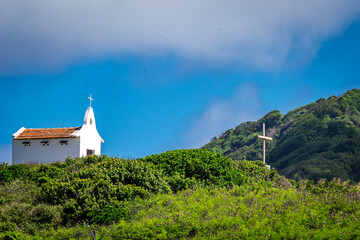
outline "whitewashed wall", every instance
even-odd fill
[[[49,163],[59,161],[64,161],[67,156],[72,157],[70,158],[78,157],[80,152],[80,139],[78,136],[77,138],[45,139],[23,140],[13,140],[12,145],[12,164],[29,163],[35,162],[38,163]],[[64,140],[68,140],[68,145],[61,145],[59,142]],[[49,141],[49,145],[44,147],[41,141]],[[30,146],[24,146],[23,142],[30,142]]]
[[[95,152],[95,155],[101,155],[101,143],[100,139],[99,139],[90,132],[85,132],[87,133],[82,134],[80,140],[80,156],[83,157],[87,155],[87,149],[96,151]]]

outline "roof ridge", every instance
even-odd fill
[[[30,139],[34,139],[55,138],[72,138],[77,137],[77,136],[73,134],[77,132],[82,128],[80,127],[68,127],[64,128],[33,128],[25,129],[20,133],[17,136],[13,135],[13,139],[17,140]]]
[[[81,128],[81,126],[76,126],[78,127],[62,127],[48,128],[25,128],[26,130],[30,130],[45,129],[61,129],[76,128]]]

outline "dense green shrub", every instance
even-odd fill
[[[163,194],[158,194],[147,200],[137,200],[131,205],[137,212],[130,221],[121,221],[115,225],[115,230],[111,233],[112,239],[181,239],[185,238],[206,239],[334,239],[356,239],[360,237],[360,225],[357,219],[360,215],[360,202],[356,196],[347,194],[341,195],[315,194],[305,191],[298,191],[290,188],[282,189],[270,187],[266,188],[262,187],[254,191],[245,186],[236,186],[229,188],[206,189],[202,188],[183,191],[175,195]]]
[[[108,205],[102,209],[98,209],[88,214],[91,217],[93,222],[99,224],[107,224],[119,221],[120,220],[129,220],[130,218],[130,214],[129,210],[125,207],[115,207],[111,205]]]
[[[0,184],[1,184],[13,181],[16,179],[23,179],[28,174],[30,166],[24,164],[12,165],[9,166],[7,163],[3,163],[1,164],[0,165]]]
[[[243,183],[247,181],[246,175],[241,171],[236,171],[233,166],[232,160],[221,155],[222,154],[213,153],[207,150],[201,149],[191,149],[189,150],[178,150],[170,151],[160,154],[149,156],[139,160],[152,163],[166,174],[179,180],[182,179],[194,179],[206,185],[212,184],[218,186],[224,186]],[[184,185],[184,190],[188,184],[185,183],[180,183],[180,185]]]
[[[0,240],[26,240],[30,239],[30,237],[24,234],[20,233],[16,231],[8,231],[4,232],[1,232],[0,235]]]
[[[84,159],[77,159],[77,161],[65,162],[68,173],[58,178],[54,178],[43,183],[40,194],[40,201],[49,204],[60,204],[64,206],[63,213],[63,217],[64,223],[69,223],[73,224],[79,221],[94,222],[99,222],[100,218],[94,215],[101,210],[116,207],[123,201],[133,199],[137,197],[146,198],[150,195],[170,191],[170,187],[163,176],[161,172],[155,169],[152,164],[146,163],[141,161],[91,156]]]
[[[2,172],[11,172],[12,177],[0,184],[0,239],[91,239],[95,236],[99,239],[178,239],[186,238],[207,239],[250,239],[281,238],[326,239],[332,238],[353,239],[359,238],[360,198],[359,190],[354,186],[336,179],[332,181],[321,180],[315,184],[310,181],[290,181],[273,170],[269,170],[261,161],[233,161],[220,155],[204,150],[176,150],[135,160],[129,160],[100,156],[72,159],[60,163],[25,166],[23,175],[12,174],[17,168],[6,169],[10,166],[3,166]]]

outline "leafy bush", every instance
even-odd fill
[[[0,184],[1,184],[13,181],[16,179],[23,179],[25,175],[26,176],[28,172],[30,167],[29,166],[24,164],[12,165],[8,166],[8,164],[7,163],[3,163],[1,164],[0,165]]]
[[[170,151],[160,154],[149,156],[139,160],[152,163],[159,169],[169,176],[174,177],[177,179],[194,179],[206,185],[227,186],[227,185],[240,184],[246,182],[247,178],[243,172],[235,170],[232,163],[232,160],[221,155],[222,154],[213,153],[207,150],[201,149],[191,149],[189,150],[178,150]]]
[[[9,231],[1,233],[0,234],[0,240],[25,240],[30,239],[30,237],[21,233],[13,231]]]
[[[176,239],[188,238],[207,239],[229,239],[238,238],[247,239],[284,238],[327,239],[331,238],[354,239],[359,236],[360,196],[358,187],[336,179],[332,181],[320,180],[315,184],[310,181],[291,181],[278,174],[276,170],[269,170],[261,161],[233,161],[221,155],[204,150],[176,150],[135,160],[129,160],[100,156],[90,156],[85,158],[69,159],[60,163],[25,166],[24,175],[13,174],[17,168],[6,169],[10,166],[3,166],[2,172],[11,172],[11,177],[0,185],[0,239],[92,239],[96,237],[100,239]]]
[[[154,169],[153,165],[141,161],[91,156],[84,159],[79,159],[73,162],[65,162],[68,173],[58,178],[52,179],[43,183],[40,194],[40,200],[45,203],[50,204],[60,204],[64,205],[63,216],[64,223],[75,223],[79,221],[98,222],[100,218],[96,217],[93,213],[119,205],[121,201],[130,200],[137,197],[146,198],[152,194],[166,192],[170,192],[170,187],[164,178],[161,172]],[[93,163],[88,165],[89,161]]]
[[[128,209],[124,207],[115,207],[111,205],[108,205],[102,209],[98,209],[88,214],[92,219],[93,222],[99,224],[107,224],[119,221],[120,220],[129,220],[130,218],[130,214]]]
[[[254,191],[244,186],[235,186],[231,188],[202,188],[183,191],[175,195],[171,194],[158,194],[147,200],[138,199],[129,206],[134,208],[136,213],[130,221],[121,221],[115,225],[114,230],[111,234],[112,239],[182,239],[186,238],[207,239],[295,239],[349,239],[358,238],[360,233],[360,225],[358,221],[360,203],[357,197],[349,195],[328,195],[327,193],[315,194],[305,191],[299,191],[292,189],[281,189],[270,187],[261,187]]]

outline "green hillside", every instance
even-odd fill
[[[221,155],[197,148],[196,150],[176,150],[135,160],[93,156],[79,159],[67,159],[64,163],[25,165],[0,165],[0,239],[191,239],[269,239],[360,239],[360,193],[358,188],[339,181],[328,182],[323,180],[315,184],[305,181],[300,182],[290,181],[273,170],[268,170],[260,161],[234,161]]]
[[[239,125],[234,129],[230,129],[217,138],[217,137],[203,147],[211,151],[222,154],[235,160],[262,160],[262,141],[257,139],[256,135],[262,134],[262,123],[266,122],[266,135],[273,137],[273,141],[267,141],[267,162],[281,174],[289,178],[318,180],[324,178],[330,180],[335,177],[355,183],[360,181],[360,89],[353,89],[338,97],[332,96],[327,99],[322,98],[317,101],[291,111],[284,115],[277,111],[272,111],[256,122],[246,122]]]

